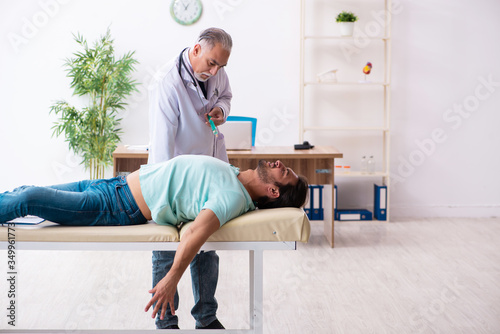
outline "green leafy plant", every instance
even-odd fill
[[[358,19],[356,15],[351,12],[343,11],[341,13],[340,12],[336,18],[336,22],[356,22]]]
[[[54,137],[64,134],[71,150],[83,157],[82,164],[89,170],[91,179],[103,178],[105,167],[112,165],[112,154],[120,140],[121,130],[119,126],[121,120],[118,113],[127,105],[124,101],[127,96],[137,90],[135,81],[130,76],[135,69],[134,65],[139,63],[133,58],[134,52],[128,52],[121,59],[116,59],[114,55],[113,39],[108,28],[106,34],[96,41],[93,47],[89,47],[86,40],[79,34],[73,35],[82,50],[73,54],[74,58],[68,58],[64,64],[68,72],[67,76],[72,78],[71,86],[74,90],[73,95],[89,97],[89,104],[80,110],[63,100],[59,100],[51,106],[50,111],[58,115],[59,119],[52,128]]]

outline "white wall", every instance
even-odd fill
[[[498,153],[500,146],[500,112],[500,68],[496,65],[500,55],[499,33],[500,23],[497,18],[500,11],[500,2],[494,0],[466,1],[426,1],[403,1],[401,14],[394,19],[393,73],[392,162],[393,180],[392,205],[394,215],[443,216],[500,216],[500,210],[500,157]],[[434,129],[441,129],[443,141],[430,145]],[[484,85],[484,79],[495,83]],[[427,149],[421,148],[423,142],[427,142]]]
[[[204,12],[200,22],[185,28],[172,21],[169,13],[169,1],[30,0],[19,2],[0,1],[0,148],[0,192],[24,184],[45,185],[82,179],[88,177],[69,150],[63,139],[51,137],[54,115],[48,115],[49,107],[57,98],[82,103],[72,96],[62,63],[77,49],[71,33],[79,32],[92,42],[110,27],[118,54],[134,49],[140,64],[134,78],[142,83],[141,90],[129,99],[130,109],[124,114],[122,143],[127,144],[147,144],[148,138],[147,85],[160,65],[178,54],[183,47],[191,45],[200,31],[210,25],[226,29],[233,36],[234,46],[227,70],[233,89],[233,114],[255,116],[259,119],[257,141],[259,145],[292,145],[298,141],[299,43],[299,1],[273,0],[203,0]],[[500,158],[496,151],[500,145],[498,106],[500,102],[500,72],[497,65],[500,53],[500,46],[497,42],[500,25],[495,16],[500,12],[500,4],[494,0],[471,3],[465,0],[453,1],[400,1],[398,14],[393,17],[392,108],[392,169],[394,173],[391,205],[393,216],[498,216],[500,212],[500,182],[497,174]],[[421,149],[418,142],[428,142],[436,128],[442,129],[443,142]],[[462,117],[447,112],[456,105],[465,104]],[[489,89],[482,87],[482,78],[496,82]],[[467,115],[466,108],[474,109]],[[344,2],[346,9],[352,3]]]

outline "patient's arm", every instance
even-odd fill
[[[220,226],[219,220],[212,210],[206,209],[200,212],[197,217],[184,234],[175,254],[174,262],[170,270],[164,278],[149,292],[154,294],[145,309],[146,313],[156,301],[156,305],[153,311],[152,319],[159,313],[162,320],[169,304],[172,314],[175,314],[174,297],[178,283],[182,275],[201,247],[206,241]]]

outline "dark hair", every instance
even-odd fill
[[[261,209],[274,208],[289,207],[293,207],[300,208],[305,204],[308,192],[308,183],[307,179],[303,176],[299,175],[298,180],[296,185],[292,185],[290,184],[284,185],[277,183],[276,184],[279,188],[280,196],[276,199],[272,199],[268,197],[264,197],[260,198],[257,202],[257,207]]]

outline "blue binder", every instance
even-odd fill
[[[355,221],[368,220],[372,220],[372,213],[369,211],[365,209],[337,209],[336,212],[335,219],[341,221]]]
[[[378,220],[384,221],[387,220],[387,186],[381,185],[383,186],[380,186],[376,184],[374,184],[374,217]]]
[[[310,192],[309,201],[309,207],[304,209],[307,215],[310,220],[324,220],[324,212],[322,202],[322,191],[324,186],[320,185],[309,185]]]
[[[336,217],[337,207],[337,185],[334,185],[334,195],[333,193],[334,198],[333,205],[334,205],[333,210],[334,217]]]

